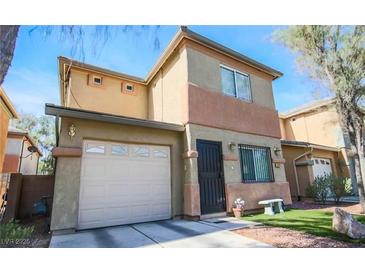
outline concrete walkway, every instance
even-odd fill
[[[256,225],[256,223],[229,218],[217,218],[197,222],[182,220],[170,220],[121,226],[81,231],[76,233],[63,235],[54,235],[51,240],[50,247],[55,248],[60,247],[71,248],[91,248],[96,247],[109,248],[117,248],[121,247],[126,248],[144,247],[153,248],[178,248],[193,247],[214,248],[221,247],[230,248],[249,247],[271,247],[270,245],[239,235],[230,230]]]

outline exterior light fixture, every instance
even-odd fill
[[[276,155],[278,155],[281,151],[282,150],[278,147],[274,147],[273,150]]]
[[[234,150],[236,146],[236,143],[232,142],[231,141],[228,145],[228,146],[231,151],[235,151]]]
[[[76,134],[76,126],[73,124],[71,124],[68,129],[68,135],[71,137],[69,138],[73,138]]]

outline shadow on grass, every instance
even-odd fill
[[[332,239],[346,242],[357,243],[365,243],[365,239],[357,240],[352,239],[347,236],[333,231],[332,228],[332,219],[333,213],[319,210],[310,210],[292,209],[288,209],[285,213],[277,214],[273,216],[261,214],[253,214],[243,217],[243,219],[256,222],[262,223],[268,226],[279,227],[303,232],[311,234],[316,236],[327,237]],[[359,221],[365,223],[365,216],[355,216]]]

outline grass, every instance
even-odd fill
[[[345,235],[332,231],[332,219],[333,213],[319,210],[311,210],[291,209],[281,214],[277,214],[273,216],[261,214],[255,214],[244,216],[243,219],[246,220],[262,223],[268,226],[280,227],[284,228],[303,232],[318,236],[326,237],[341,241],[347,242],[358,243],[365,243],[365,239],[357,240],[352,239]],[[353,215],[357,220],[365,224],[365,216]]]

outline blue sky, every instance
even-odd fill
[[[120,28],[112,29],[111,36],[103,47],[101,42],[95,48],[90,32],[95,28],[86,29],[84,58],[79,52],[73,54],[71,42],[62,40],[57,28],[49,35],[45,35],[46,28],[37,28],[32,31],[32,26],[22,26],[17,41],[14,59],[3,86],[19,112],[29,112],[37,114],[44,114],[44,103],[51,103],[59,104],[59,93],[57,69],[57,56],[63,55],[98,66],[141,77],[146,75],[177,31],[178,26],[161,26],[157,28],[152,26],[146,28],[134,27],[131,31],[123,32]],[[280,111],[285,111],[289,109],[314,100],[320,86],[300,72],[295,64],[295,56],[287,49],[271,41],[270,36],[277,27],[271,26],[188,26],[192,30],[284,73],[284,76],[273,82],[273,86],[276,108]],[[160,46],[157,50],[154,46],[154,39],[157,34]]]

